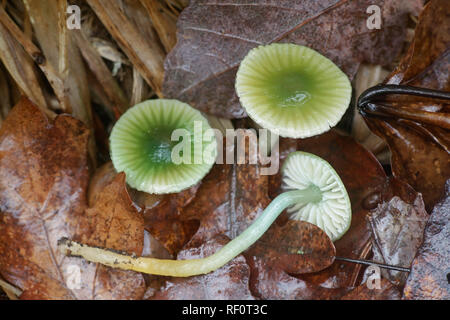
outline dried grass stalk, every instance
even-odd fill
[[[158,34],[161,41],[167,53],[175,46],[176,42],[176,23],[177,17],[163,6],[161,2],[157,0],[140,0],[140,1],[147,11],[150,16],[153,23],[155,29]]]
[[[106,105],[113,107],[109,111],[113,114],[122,113],[126,111],[129,105],[129,104],[125,95],[98,52],[90,43],[81,30],[74,30],[73,33],[74,38],[82,54],[90,69],[101,86],[109,101],[111,102]]]
[[[38,79],[38,74],[34,63],[30,56],[25,51],[14,35],[9,31],[3,22],[8,18],[4,9],[0,6],[0,58],[9,73],[25,95],[43,110],[46,114],[50,115],[53,113],[48,109],[47,104]]]
[[[49,1],[29,0],[24,0],[24,3],[31,20],[36,37],[44,54],[48,65],[51,65],[56,74],[56,77],[62,82],[63,92],[55,92],[59,101],[63,103],[64,111],[72,113],[76,117],[92,128],[92,119],[89,90],[84,66],[79,51],[75,45],[72,36],[72,32],[67,32],[66,19],[66,10],[67,4],[66,0]]]
[[[22,293],[23,292],[19,289],[0,279],[0,288],[5,292],[9,299],[14,300],[18,300],[19,297]]]
[[[28,55],[33,58],[36,63],[44,73],[55,92],[61,104],[70,110],[68,100],[65,93],[64,84],[51,64],[47,63],[47,60],[40,50],[19,28],[10,18],[3,8],[0,7],[0,24],[2,25],[4,38],[1,42],[5,39],[11,39],[6,41],[9,45],[5,45],[6,48],[17,40],[16,44],[9,48],[10,50],[10,57],[13,57],[12,61],[4,61],[5,65],[10,66],[14,63],[18,65],[11,70],[7,67],[10,73],[17,82],[21,71],[18,63],[22,62],[27,65],[26,60],[20,52],[22,48],[17,43],[20,43],[20,44]],[[32,76],[31,72],[28,72],[29,86],[35,86],[39,88],[35,92],[40,91],[43,97],[42,89],[39,86],[39,82],[36,74]],[[24,90],[26,95],[46,112],[48,112],[46,105],[45,99],[33,100],[36,96],[30,95]],[[19,55],[21,56],[21,60],[17,59],[13,59]],[[18,85],[23,89],[24,87],[22,83]],[[31,62],[27,64],[35,67]]]
[[[88,3],[116,41],[132,63],[137,69],[141,75],[159,97],[162,97],[162,91],[161,91],[164,73],[163,65],[165,54],[158,43],[149,43],[141,33],[127,17],[116,1],[100,0],[87,0]]]

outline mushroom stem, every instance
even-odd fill
[[[294,204],[301,203],[319,202],[322,198],[322,192],[317,186],[313,185],[303,190],[294,190],[282,193],[274,199],[264,211],[246,230],[215,253],[205,258],[185,260],[173,260],[131,256],[126,254],[89,246],[72,241],[66,238],[61,239],[58,243],[58,247],[65,255],[74,256],[79,256],[89,261],[106,265],[112,267],[127,270],[132,270],[144,273],[167,276],[186,277],[208,273],[221,267],[250,247],[253,244],[265,233],[271,225],[284,209]]]

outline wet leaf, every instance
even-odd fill
[[[101,191],[104,188],[114,180],[117,175],[117,173],[113,166],[112,162],[108,162],[97,169],[94,173],[89,183],[88,196],[88,205],[93,206],[97,201]]]
[[[137,211],[127,191],[124,173],[119,173],[114,180],[99,192],[98,198],[93,207],[86,209],[83,219],[79,219],[76,239],[91,246],[97,246],[126,252],[130,254],[142,255],[144,240],[144,224],[142,215]],[[138,273],[111,268],[97,264],[94,277],[92,279],[81,277],[86,283],[86,289],[92,290],[92,299],[138,299],[142,297],[146,288],[143,276]]]
[[[246,256],[251,256],[262,257],[266,263],[279,268],[288,273],[295,274],[313,272],[319,271],[329,266],[334,262],[335,252],[334,246],[330,238],[318,227],[305,221],[291,221],[286,222],[282,227],[275,224],[246,252]]]
[[[347,287],[337,288],[328,288],[289,275],[276,266],[267,264],[266,260],[258,257],[253,256],[248,259],[252,271],[251,284],[251,290],[255,296],[261,299],[278,300],[301,300],[322,299],[324,300],[337,299],[349,291]]]
[[[396,287],[391,284],[388,280],[382,278],[380,281],[380,288],[369,288],[366,283],[363,284],[357,287],[342,297],[341,300],[399,300],[401,297],[400,293]]]
[[[140,253],[142,246],[143,226],[127,194],[123,176],[119,176],[100,193],[94,207],[87,209],[86,192],[89,179],[87,161],[88,132],[85,125],[71,116],[65,115],[58,116],[54,121],[49,121],[29,100],[23,99],[10,113],[0,129],[0,210],[0,272],[3,278],[23,291],[21,299],[82,299],[139,298],[145,291],[143,279],[140,275],[116,270],[107,270],[79,259],[66,257],[57,251],[57,241],[63,237],[80,238],[90,243]],[[80,270],[80,283],[72,283],[70,279],[75,278]]]
[[[387,142],[392,153],[391,163],[393,175],[408,183],[417,191],[422,193],[427,209],[430,211],[443,194],[445,181],[450,177],[450,164],[449,159],[450,141],[448,121],[449,113],[449,105],[437,100],[403,96],[394,96],[376,102],[373,106],[375,111],[366,113],[365,118],[370,129]],[[443,0],[432,0],[426,7],[420,15],[413,42],[397,68],[388,78],[386,84],[402,84],[446,91],[450,91],[450,79],[448,70],[450,65],[450,22],[448,18],[450,11],[450,2]]]
[[[183,210],[194,198],[201,183],[179,193],[160,195],[150,194],[138,191],[129,187],[129,192],[134,204],[141,212],[144,218],[144,225],[146,230],[169,251],[172,256],[175,256],[192,237],[198,228],[198,220],[194,219],[185,219],[183,215]],[[96,170],[91,180],[88,196],[90,206],[95,202],[100,190],[114,179],[118,174],[114,168],[112,162],[108,162]]]
[[[413,262],[410,275],[409,276],[403,293],[405,299],[435,299],[450,300],[450,284],[449,282],[450,266],[450,180],[449,179],[446,184],[446,195],[434,208],[425,229],[423,243],[419,250]]]
[[[175,98],[184,101],[205,112],[227,118],[240,118],[245,117],[234,90],[235,75],[239,64],[249,50],[259,45],[277,42],[287,42],[310,46],[331,59],[352,78],[361,62],[386,65],[392,62],[400,53],[405,35],[405,23],[412,8],[420,7],[421,0],[409,1],[407,5],[393,0],[368,0],[348,1],[344,0],[302,1],[286,0],[275,2],[264,0],[255,4],[248,1],[231,2],[204,0],[192,1],[179,17],[178,23],[177,44],[166,59],[163,91],[166,97]],[[367,22],[370,15],[365,12],[370,5],[378,5],[382,10],[382,27],[378,29],[368,29]]]
[[[369,227],[372,233],[372,248],[373,256],[372,260],[381,263],[409,268],[414,257],[423,239],[423,233],[428,217],[422,198],[420,194],[416,194],[416,198],[412,201],[404,200],[398,196],[394,195],[388,200],[384,201],[368,215],[368,221]],[[394,284],[404,286],[408,273],[382,269],[380,274],[385,278],[389,280]],[[394,182],[391,181],[390,185],[395,185],[395,191],[410,188],[409,186],[402,186],[400,181]],[[391,193],[387,187],[382,193]]]
[[[239,255],[231,261],[221,268],[205,275],[185,278],[174,278],[167,281],[164,287],[151,298],[153,300],[165,300],[169,299],[184,300],[221,300],[225,299],[244,300],[253,300],[254,298],[249,289],[249,285],[250,269],[242,255]],[[228,242],[228,238],[224,236],[219,236],[208,241],[199,247],[186,249],[180,252],[177,259],[196,259],[206,257],[213,254]]]

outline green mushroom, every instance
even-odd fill
[[[275,132],[284,137],[297,138],[305,138],[320,134],[335,126],[344,114],[350,103],[352,89],[349,79],[332,61],[310,48],[293,44],[283,43],[276,43],[269,45],[256,47],[250,51],[241,63],[236,76],[236,91],[242,105],[250,117],[261,126]]]
[[[154,99],[137,104],[124,113],[114,126],[110,136],[111,159],[116,170],[125,172],[128,184],[135,189],[149,193],[160,194],[179,192],[194,185],[204,177],[210,170],[215,161],[217,153],[217,142],[205,117],[197,110],[188,105],[177,100],[161,99]]]

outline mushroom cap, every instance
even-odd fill
[[[334,241],[338,240],[350,227],[352,214],[350,201],[345,186],[336,172],[328,162],[317,156],[306,152],[297,151],[290,154],[286,159],[282,168],[283,190],[303,190],[313,185],[317,187],[323,195],[319,202],[299,203],[292,206],[287,209],[291,219],[305,221],[314,224],[324,230],[330,238]]]
[[[157,194],[178,192],[192,186],[202,179],[210,170],[215,161],[217,154],[217,142],[212,130],[205,134],[211,127],[199,111],[186,104],[177,100],[163,99],[154,99],[137,104],[125,112],[116,123],[113,128],[110,137],[111,158],[116,171],[126,173],[127,182],[131,187],[144,192]]]
[[[335,126],[344,114],[351,100],[352,87],[348,78],[332,61],[310,48],[298,45],[285,43],[277,43],[269,45],[256,47],[250,51],[241,63],[236,76],[236,91],[242,105],[249,116],[258,124],[284,137],[299,138],[304,138],[320,134]]]

